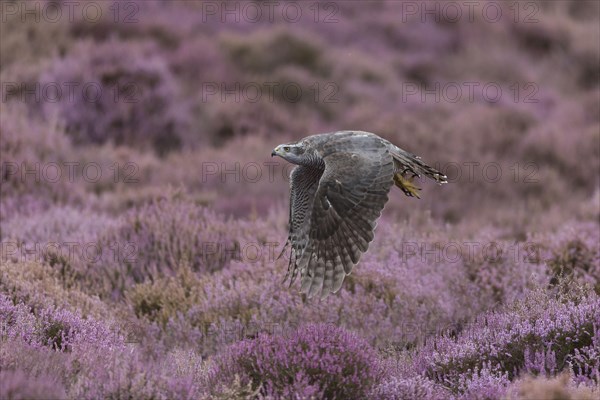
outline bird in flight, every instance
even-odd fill
[[[291,246],[288,269],[284,282],[289,279],[290,288],[300,271],[301,281],[301,292],[311,297],[318,295],[322,298],[339,290],[346,275],[349,275],[373,239],[376,223],[388,199],[388,192],[393,185],[397,186],[408,196],[419,198],[419,188],[413,184],[413,178],[424,176],[441,184],[447,182],[446,176],[424,163],[421,159],[373,133],[358,131],[340,131],[338,132],[313,135],[296,142],[280,145],[273,149],[271,156],[278,156],[296,165],[290,175],[289,233],[286,243],[279,257]]]

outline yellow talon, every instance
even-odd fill
[[[414,185],[412,181],[414,177],[408,178],[404,178],[401,173],[396,173],[394,176],[395,185],[399,187],[407,196],[413,196],[420,199],[418,192],[422,189]]]

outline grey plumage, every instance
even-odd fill
[[[350,274],[373,239],[377,221],[388,199],[388,192],[394,184],[404,191],[405,195],[418,197],[418,188],[411,183],[414,177],[426,176],[440,183],[446,182],[446,177],[420,160],[420,158],[403,150],[375,134],[357,131],[341,131],[341,132],[313,135],[294,143],[277,146],[272,153],[298,165],[291,173],[290,186],[289,235],[282,253],[291,245],[288,269],[284,282],[289,279],[291,287],[299,272],[301,279],[301,291],[311,297],[318,295],[325,296],[340,289],[346,275]]]

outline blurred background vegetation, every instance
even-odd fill
[[[449,222],[490,221],[522,231],[539,222],[558,226],[562,219],[546,216],[579,214],[585,202],[597,203],[600,161],[598,5],[596,1],[497,3],[502,16],[496,21],[484,2],[458,14],[443,2],[352,2],[300,4],[298,21],[290,23],[294,15],[284,3],[268,14],[269,6],[258,4],[260,19],[253,9],[236,2],[146,2],[100,3],[101,17],[95,8],[73,10],[73,20],[66,14],[55,21],[51,2],[15,3],[16,10],[4,5],[2,32],[3,132],[2,159],[30,163],[64,160],[103,164],[135,162],[136,184],[114,184],[108,179],[67,186],[36,184],[29,188],[13,173],[2,189],[5,199],[47,190],[45,200],[94,205],[100,210],[121,211],[133,204],[144,203],[168,186],[180,187],[199,201],[226,213],[244,215],[254,211],[264,215],[273,205],[284,206],[286,188],[282,164],[277,167],[277,184],[269,181],[265,163],[274,145],[316,133],[347,129],[372,131],[417,154],[447,172],[453,184],[441,188],[427,186],[420,202],[393,195],[390,209],[404,217],[417,210],[430,210],[436,218]],[[20,208],[36,207],[24,201],[3,201],[3,220]],[[241,168],[252,162],[261,166],[261,180]],[[22,14],[37,7],[40,15]],[[217,174],[212,172],[211,161],[218,164]]]

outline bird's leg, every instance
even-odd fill
[[[404,178],[403,173],[396,173],[394,176],[394,181],[395,185],[401,189],[407,196],[412,197],[420,198],[418,191],[422,189],[414,185],[413,181],[416,175],[409,177]],[[407,170],[403,171],[404,172]]]

